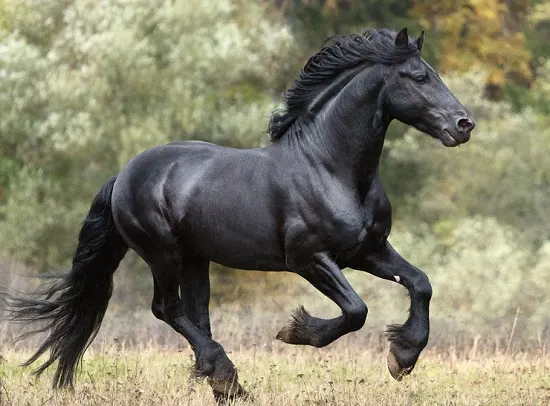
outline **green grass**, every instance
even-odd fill
[[[544,357],[498,356],[494,358],[461,359],[429,353],[424,355],[412,375],[400,382],[393,381],[386,370],[384,356],[355,348],[336,346],[321,350],[301,347],[277,346],[270,350],[255,349],[235,351],[229,355],[238,367],[241,383],[254,396],[254,400],[234,402],[236,404],[267,405],[536,405],[550,405],[550,359]],[[190,377],[192,359],[190,350],[161,351],[150,348],[129,350],[112,348],[103,352],[94,351],[85,356],[82,369],[75,390],[53,391],[50,387],[52,370],[36,381],[28,369],[22,369],[17,365],[29,354],[4,350],[0,363],[0,405],[215,405],[207,383],[194,381]]]

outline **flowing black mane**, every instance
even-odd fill
[[[328,38],[326,42],[334,41],[329,45],[325,46],[316,54],[310,58],[300,73],[300,77],[294,83],[292,87],[287,90],[283,96],[284,110],[274,112],[270,120],[268,131],[272,142],[276,141],[282,137],[296,120],[307,112],[307,107],[323,87],[332,79],[343,71],[365,63],[390,65],[405,62],[410,56],[420,53],[414,41],[409,41],[408,47],[398,48],[395,45],[396,32],[388,29],[373,29],[365,32],[361,35],[357,34],[346,36],[335,36]]]

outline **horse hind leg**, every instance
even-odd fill
[[[209,269],[209,260],[197,257],[193,257],[183,261],[180,273],[180,293],[184,306],[184,310],[191,322],[208,336],[212,337],[209,313],[210,290]]]
[[[195,376],[200,377],[205,377],[212,388],[217,400],[231,398],[246,394],[238,382],[238,375],[234,365],[226,354],[222,346],[212,339],[210,335],[193,323],[192,319],[199,320],[198,314],[194,311],[195,307],[189,305],[190,301],[185,301],[180,298],[179,292],[181,281],[181,270],[184,265],[180,256],[167,254],[159,256],[155,261],[149,262],[155,283],[155,294],[153,304],[154,314],[171,326],[174,330],[183,335],[189,343],[195,354]],[[202,285],[203,300],[205,289]],[[189,293],[191,289],[185,289],[185,293]],[[196,287],[201,284],[191,285]]]
[[[180,292],[185,312],[192,323],[209,337],[212,337],[209,314],[210,289],[209,270],[209,260],[196,257],[192,257],[183,261],[180,274]],[[250,399],[251,395],[244,391],[238,383],[238,375],[232,363],[231,364],[224,352],[221,355],[223,361],[221,366],[216,366],[216,361],[209,360],[209,357],[215,359],[220,357],[220,355],[211,354],[198,361],[196,367],[196,376],[207,376],[204,372],[205,364],[207,369],[214,362],[214,369],[219,371],[206,377],[212,388],[215,399],[218,403],[225,403],[229,400],[238,397],[245,397]],[[218,373],[224,370],[225,368],[226,372]]]
[[[155,316],[169,325],[188,341],[195,354],[195,376],[207,378],[217,398],[241,396],[244,392],[238,382],[237,371],[220,344],[213,340],[209,331],[208,304],[209,294],[208,261],[190,260],[190,256],[184,257],[179,246],[174,242],[178,239],[173,235],[170,225],[160,222],[146,222],[138,227],[128,227],[126,231],[127,244],[146,261],[152,273],[154,284],[154,292],[152,304],[152,311]],[[182,282],[182,275],[195,282],[188,284]],[[180,296],[180,287],[182,286],[181,295],[188,298],[184,301]],[[193,297],[200,299],[193,305]],[[132,224],[131,220],[126,222]]]

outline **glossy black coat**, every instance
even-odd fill
[[[410,316],[403,325],[388,327],[388,337],[391,343],[388,365],[392,376],[398,379],[411,371],[428,340],[431,287],[426,275],[399,256],[387,240],[391,227],[391,207],[379,176],[378,167],[387,127],[394,118],[409,124],[440,140],[447,147],[467,142],[475,124],[469,113],[450,92],[433,69],[419,56],[424,38],[410,39],[405,30],[397,34],[387,30],[372,30],[362,35],[338,38],[309,61],[299,79],[286,95],[286,110],[273,116],[270,126],[273,144],[257,149],[234,149],[196,141],[176,143],[155,147],[132,159],[115,179],[105,186],[100,194],[111,197],[109,201],[98,199],[91,209],[107,215],[114,225],[100,235],[116,239],[117,255],[99,263],[110,276],[124,254],[126,246],[137,252],[150,266],[154,280],[153,313],[183,335],[195,350],[197,374],[207,377],[217,395],[243,393],[234,367],[221,346],[212,339],[208,314],[209,288],[208,268],[210,260],[232,268],[293,272],[302,276],[341,308],[342,316],[332,319],[312,317],[301,306],[276,337],[287,343],[325,346],[344,334],[362,328],[367,315],[367,306],[348,283],[341,270],[344,266],[364,271],[406,286],[411,296]],[[92,261],[114,247],[97,243],[91,249]],[[53,323],[51,328],[67,341],[71,335]],[[86,236],[90,234],[83,228],[80,250],[87,249]],[[96,324],[88,328],[88,338],[100,326]],[[20,306],[32,313],[32,303]],[[73,350],[80,354],[86,349],[76,346]],[[72,373],[70,362],[66,362],[67,374]],[[72,382],[68,377],[60,385]]]

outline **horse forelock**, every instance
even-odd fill
[[[388,29],[370,29],[361,34],[343,36],[335,35],[326,40],[322,49],[310,58],[302,69],[299,77],[283,95],[284,108],[273,113],[270,120],[268,130],[272,142],[277,141],[289,131],[298,118],[308,113],[308,106],[325,87],[338,75],[344,71],[362,64],[381,64],[390,65],[402,63],[414,55],[419,55],[419,51],[413,40],[409,40],[408,47],[399,48],[395,46],[396,32]]]

